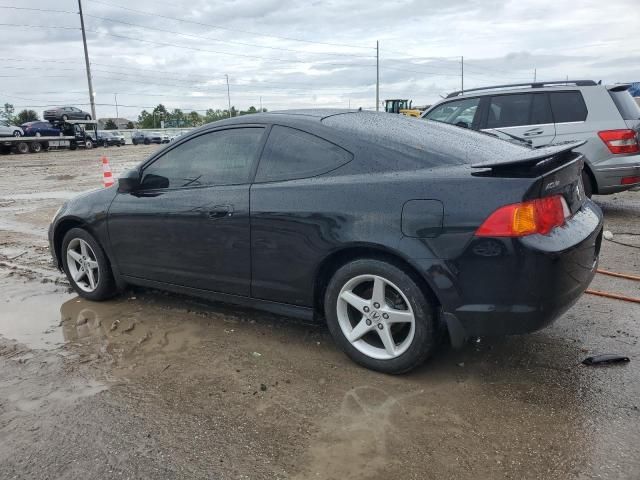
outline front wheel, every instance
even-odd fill
[[[92,140],[89,139],[85,141],[85,148],[88,149],[92,149],[94,145]]]
[[[86,115],[85,117],[85,121],[86,119],[87,121],[91,120],[91,116],[90,115]]]
[[[380,260],[362,259],[347,263],[337,271],[329,282],[324,301],[325,314],[330,332],[338,345],[353,361],[365,367],[385,373],[398,374],[406,372],[420,365],[430,356],[437,344],[437,328],[433,304],[410,275],[394,265]]]
[[[61,258],[63,267],[68,279],[72,286],[79,295],[90,300],[104,300],[113,296],[117,291],[110,265],[101,247],[94,237],[85,230],[78,228],[73,228],[64,237],[62,244]]]
[[[20,137],[22,136],[22,132],[19,130],[14,130],[13,135],[15,137]]]
[[[151,143],[149,139],[145,139],[143,143],[146,145],[149,145]]]

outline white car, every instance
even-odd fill
[[[0,136],[3,137],[11,136],[18,137],[23,136],[24,132],[19,126],[10,125],[6,120],[0,120]]]

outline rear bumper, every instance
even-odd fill
[[[622,185],[621,181],[623,177],[640,176],[640,154],[634,154],[636,155],[617,156],[592,166],[594,176],[595,176],[598,189],[597,194],[609,194],[627,190],[639,184],[632,184]]]
[[[564,227],[556,229],[548,236],[534,235],[518,239],[475,238],[458,263],[457,285],[461,303],[454,306],[443,306],[446,320],[451,330],[465,336],[484,336],[528,333],[546,327],[568,310],[578,299],[594,278],[602,237],[603,213],[589,200]]]

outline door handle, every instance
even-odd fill
[[[233,212],[232,206],[228,205],[219,205],[221,206],[216,206],[210,209],[207,213],[209,219],[217,219],[232,216]]]
[[[540,135],[544,133],[544,130],[542,129],[533,129],[525,132],[524,132],[523,136],[527,137],[530,136]]]

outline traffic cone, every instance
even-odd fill
[[[112,186],[114,183],[114,181],[108,159],[106,156],[102,156],[101,160],[102,160],[103,177],[104,187],[106,188]]]

